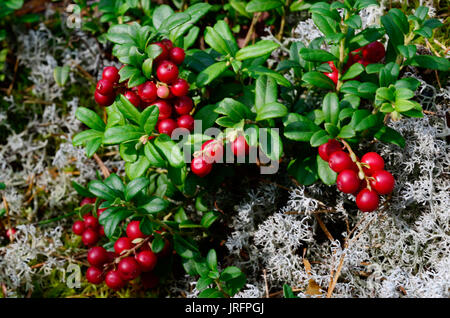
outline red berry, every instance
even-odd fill
[[[136,260],[138,263],[142,272],[147,272],[152,270],[155,268],[157,261],[157,257],[152,251],[148,250],[144,251],[140,251],[136,256]]]
[[[94,245],[98,242],[99,238],[98,232],[95,230],[91,228],[87,228],[82,234],[82,240],[85,245],[89,247]]]
[[[104,247],[98,246],[96,246],[91,248],[88,252],[88,254],[87,259],[90,265],[99,268],[108,261],[108,256],[107,252]]]
[[[155,83],[148,81],[138,86],[138,95],[144,102],[149,103],[155,101],[157,98],[157,88],[155,84]]]
[[[162,100],[156,100],[156,101],[150,104],[150,106],[154,105],[158,107],[159,111],[158,121],[159,120],[161,120],[166,119],[170,117],[172,113],[172,108],[170,104],[166,101]]]
[[[98,230],[99,235],[101,236],[105,236],[104,227],[105,226],[100,226]]]
[[[214,140],[209,140],[204,143],[203,144],[201,148],[203,152],[203,156],[208,163],[211,163],[220,161],[223,157],[224,150],[223,145],[222,143],[218,141],[213,139]]]
[[[187,95],[189,91],[189,85],[187,81],[183,79],[179,78],[178,78],[173,84],[171,87],[171,91],[173,95],[179,97]]]
[[[132,280],[138,277],[141,272],[139,265],[133,257],[125,257],[119,262],[118,266],[118,270],[121,277],[123,279],[127,281]]]
[[[374,190],[378,192],[380,194],[388,194],[392,192],[394,188],[395,182],[393,175],[389,172],[385,170],[378,170],[380,171],[375,171],[372,175],[373,179],[370,180],[370,183]]]
[[[182,115],[189,114],[193,108],[194,105],[192,100],[190,97],[186,96],[182,96],[178,98],[177,98],[174,103],[174,107],[177,114]]]
[[[166,46],[160,42],[153,43],[159,46],[162,50],[162,52],[156,58],[154,62],[157,63],[161,61],[166,60],[168,57],[169,59],[169,51]]]
[[[127,237],[121,237],[116,241],[114,245],[114,249],[116,254],[119,255],[125,250],[129,250],[129,249],[133,248],[133,244],[131,239]]]
[[[129,90],[125,92],[124,97],[128,99],[132,105],[133,104],[135,107],[139,107],[141,104],[141,100],[139,96],[134,92]]]
[[[248,154],[249,150],[249,147],[244,136],[242,135],[240,136],[239,136],[233,141],[231,145],[231,149],[234,155],[238,157],[242,157]]]
[[[125,286],[126,282],[127,281],[124,281],[117,270],[112,270],[107,273],[105,278],[105,282],[107,286],[114,290],[119,290]]]
[[[165,99],[169,97],[170,93],[170,91],[168,87],[164,85],[159,85],[157,89],[157,96],[160,98]]]
[[[15,228],[10,228],[6,231],[6,235],[10,241],[12,241],[16,233],[17,232]]]
[[[353,166],[353,162],[350,157],[347,153],[341,150],[339,151],[334,152],[329,156],[329,160],[328,160],[330,168],[334,171],[339,173],[340,172],[344,170],[349,169]]]
[[[173,50],[173,44],[171,40],[167,39],[163,39],[162,41],[161,39],[161,44],[163,44],[167,49],[169,52],[172,48]]]
[[[342,146],[341,145],[338,141],[334,139],[330,139],[328,142],[320,146],[319,145],[318,151],[319,155],[324,161],[328,161],[329,160],[329,156],[334,152],[341,150],[342,150]]]
[[[384,161],[382,157],[378,154],[374,152],[371,152],[367,153],[362,157],[360,162],[368,165],[369,167],[368,168],[364,167],[363,169],[365,174],[369,176],[371,176],[375,171],[384,170]]]
[[[100,217],[102,213],[106,210],[108,209],[106,208],[101,208],[103,209],[98,209],[97,212],[97,216]]]
[[[72,227],[74,234],[78,235],[82,235],[85,229],[85,226],[83,221],[77,220],[79,221],[75,221]]]
[[[163,61],[157,68],[156,74],[158,79],[162,82],[169,84],[175,81],[178,77],[179,71],[178,72],[178,67],[173,63],[169,61]]]
[[[98,81],[96,87],[96,91],[103,95],[112,95],[114,92],[114,83],[106,79],[102,79]]]
[[[383,44],[381,42],[375,41],[365,46],[362,50],[362,55],[363,59],[367,61],[372,63],[376,63],[380,61],[384,58],[385,54],[385,48]]]
[[[99,284],[104,281],[103,280],[102,270],[95,267],[89,267],[86,272],[86,278],[88,281],[89,282],[93,284]]]
[[[101,94],[97,91],[95,91],[94,98],[98,105],[99,104],[101,106],[105,106],[103,107],[109,106],[113,103],[115,99],[115,95],[114,93],[110,95],[103,95]]]
[[[347,169],[340,172],[337,177],[337,182],[336,180],[337,187],[341,192],[348,193],[354,193],[359,189],[360,183],[360,178],[359,180],[358,175],[355,171]]]
[[[183,128],[185,128],[192,132],[194,129],[194,118],[190,115],[182,115],[177,119],[177,123],[178,127]]]
[[[174,48],[170,50],[169,55],[170,55],[170,59],[176,64],[178,65],[182,63],[184,61],[185,57],[185,50],[179,47],[174,47]]]
[[[362,59],[358,60],[354,63],[358,63],[364,66],[365,67],[366,67],[370,64],[371,64],[369,61]]]
[[[166,134],[170,136],[172,135],[173,130],[177,128],[177,124],[176,121],[170,118],[169,118],[161,120],[158,124],[158,129],[159,133],[164,134]]]
[[[104,79],[108,80],[113,83],[117,83],[119,81],[120,77],[119,72],[117,68],[113,66],[107,66],[109,67],[105,67],[102,74],[102,79]]]
[[[373,211],[378,208],[379,203],[379,199],[378,195],[375,191],[367,189],[362,189],[358,194],[356,198],[356,203],[359,209],[364,212],[369,212]]]
[[[333,61],[328,61],[330,62],[327,62],[330,66],[332,70],[332,72],[328,73],[324,73],[325,75],[331,79],[334,83],[336,85],[338,81],[338,71],[336,67],[335,66]]]
[[[84,224],[86,228],[88,228],[97,229],[99,225],[98,219],[93,216],[89,214],[83,216],[84,220]]]
[[[95,204],[96,198],[91,198],[87,197],[83,199],[80,203],[80,207],[85,205],[86,204]]]
[[[159,282],[159,278],[155,273],[151,272],[146,272],[141,275],[141,283],[144,289],[149,289],[157,287],[157,286]]]
[[[146,235],[142,233],[140,229],[140,221],[132,221],[127,225],[126,232],[127,236],[132,240],[136,239],[137,238],[144,238],[145,236]]]
[[[194,157],[191,162],[191,170],[192,172],[200,177],[204,177],[210,173],[212,169],[212,164],[207,162],[202,156],[197,156],[199,157]]]

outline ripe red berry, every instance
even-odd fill
[[[157,89],[156,84],[150,81],[148,81],[138,86],[138,95],[145,103],[149,103],[155,101],[157,98]]]
[[[361,211],[365,212],[369,212],[373,211],[378,208],[379,202],[379,197],[377,193],[375,191],[367,189],[362,189],[358,194],[356,198],[356,204]]]
[[[154,62],[157,63],[161,61],[166,60],[168,57],[169,59],[169,51],[166,46],[160,42],[153,43],[159,46],[162,50],[162,52],[156,57]]]
[[[16,233],[17,232],[15,228],[9,228],[6,232],[6,238],[7,236],[9,240],[12,241]]]
[[[372,63],[376,63],[380,61],[384,58],[385,54],[385,48],[383,44],[381,42],[375,41],[365,46],[362,50],[362,55],[363,59],[367,61]]]
[[[146,235],[142,233],[140,229],[140,221],[138,221],[134,220],[136,221],[132,221],[127,225],[126,232],[127,236],[132,240],[136,239],[137,238],[144,238],[145,236]]]
[[[88,281],[89,282],[93,284],[99,284],[104,281],[103,280],[102,270],[95,267],[89,267],[86,272],[86,278]]]
[[[74,234],[78,235],[82,235],[85,229],[85,226],[83,221],[77,220],[79,221],[75,221],[72,227]]]
[[[208,163],[211,163],[220,161],[223,157],[224,150],[222,142],[212,139],[214,140],[209,140],[204,143],[203,144],[201,148],[203,152],[203,156]]]
[[[105,282],[107,286],[114,290],[119,290],[125,286],[126,282],[127,281],[124,281],[117,270],[112,270],[107,273],[105,278]]]
[[[97,216],[100,217],[102,213],[106,210],[108,209],[106,208],[101,208],[103,209],[98,209],[97,212]]]
[[[163,44],[167,49],[169,52],[172,48],[173,50],[173,42],[171,40],[167,39],[163,39],[162,41],[161,39],[161,44]]]
[[[119,262],[118,267],[118,271],[122,279],[127,280],[125,281],[132,280],[138,277],[141,272],[139,265],[133,257],[129,256],[124,258]]]
[[[134,92],[129,90],[125,92],[124,97],[128,99],[132,105],[133,104],[136,107],[140,107],[141,103],[141,100],[139,96]]]
[[[157,258],[156,254],[149,250],[139,252],[136,256],[136,260],[138,263],[142,272],[146,272],[150,271],[154,269],[157,263]]]
[[[179,97],[187,95],[189,91],[189,85],[187,81],[183,79],[179,78],[178,78],[173,84],[171,87],[171,91],[173,95]]]
[[[106,263],[108,259],[108,255],[106,249],[100,246],[93,246],[88,252],[88,254],[87,259],[90,265],[96,267],[100,268],[102,265]]]
[[[114,249],[116,254],[119,255],[125,250],[129,250],[129,249],[133,248],[133,244],[131,239],[127,237],[121,237],[116,241],[114,245]]]
[[[337,177],[337,182],[336,180],[337,187],[341,192],[348,193],[354,193],[359,189],[360,185],[360,178],[359,180],[358,175],[355,171],[347,169],[340,172]]]
[[[242,157],[248,154],[249,150],[249,146],[244,136],[242,135],[240,136],[239,136],[233,141],[231,145],[231,149],[233,153],[236,157]]]
[[[96,198],[91,198],[87,197],[83,199],[80,203],[80,207],[85,205],[86,204],[95,204]]]
[[[328,142],[320,146],[319,145],[318,151],[319,155],[324,161],[328,161],[329,160],[329,156],[334,152],[341,150],[342,150],[342,146],[341,145],[338,141],[334,139],[330,139]]]
[[[204,156],[197,156],[199,157],[194,157],[191,162],[191,171],[195,174],[200,177],[204,177],[210,173],[212,169],[212,164],[207,162],[203,157]]]
[[[164,61],[157,67],[156,74],[158,79],[162,82],[169,84],[173,82],[177,79],[179,74],[178,67],[173,63],[169,61]]]
[[[362,157],[360,162],[368,165],[370,167],[364,167],[363,169],[365,174],[369,176],[371,176],[375,171],[384,170],[384,161],[382,157],[378,154],[374,152],[368,152]]]
[[[185,128],[192,132],[194,129],[194,118],[190,115],[182,115],[177,119],[177,123],[178,127],[183,128]]]
[[[119,72],[117,68],[113,66],[107,66],[109,67],[105,67],[102,74],[102,79],[104,79],[108,80],[113,83],[117,83],[119,81],[120,77]]]
[[[156,100],[156,101],[150,104],[150,106],[155,105],[158,107],[159,111],[158,121],[159,120],[161,120],[166,119],[170,117],[172,113],[172,107],[167,101],[161,100]]]
[[[170,58],[174,63],[178,65],[182,63],[184,61],[185,57],[185,50],[179,47],[175,47],[171,49],[169,53]]]
[[[176,121],[170,118],[169,118],[161,120],[158,124],[158,132],[162,134],[166,134],[170,136],[172,135],[173,130],[177,128],[177,124]]]
[[[373,188],[374,189],[380,194],[388,194],[392,192],[394,188],[395,182],[393,175],[389,172],[385,170],[378,170],[380,171],[375,171],[372,175],[373,179],[370,180],[370,183]]]
[[[95,230],[91,228],[86,228],[82,234],[82,241],[87,247],[93,246],[98,242],[99,238],[98,232]]]
[[[334,171],[339,173],[340,172],[344,170],[349,169],[353,166],[353,162],[350,157],[347,153],[341,150],[339,151],[334,152],[329,156],[329,160],[328,160],[330,168]]]
[[[327,62],[330,66],[332,70],[332,72],[328,73],[324,73],[325,75],[331,79],[334,83],[336,85],[338,81],[338,71],[336,67],[335,66],[333,61],[328,61],[330,62]]]
[[[144,289],[149,289],[157,287],[157,286],[159,282],[159,277],[153,272],[146,272],[141,275],[141,283]]]
[[[105,106],[103,107],[109,106],[114,103],[115,98],[115,94],[105,95],[100,94],[98,91],[95,91],[94,96],[95,101],[101,106]]]
[[[105,236],[104,227],[105,226],[100,226],[98,230],[99,235],[101,236]]]
[[[99,225],[98,219],[93,216],[89,214],[83,216],[85,228],[88,228],[97,229]]]
[[[164,85],[159,85],[157,89],[157,96],[160,98],[165,99],[169,97],[170,95],[170,91],[168,87]]]
[[[192,100],[190,97],[186,96],[182,96],[178,98],[177,98],[174,103],[174,107],[177,114],[182,115],[189,114],[193,108],[194,105]]]
[[[96,91],[103,95],[112,95],[114,92],[114,84],[110,81],[106,79],[102,79],[98,81],[96,87]]]
[[[354,63],[358,63],[364,66],[365,67],[366,67],[370,64],[372,64],[368,61],[363,59],[360,59],[358,60]]]

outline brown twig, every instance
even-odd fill
[[[333,236],[331,234],[321,219],[319,215],[315,214],[314,215],[315,217],[319,224],[319,225],[329,240],[333,242],[334,240]]]
[[[110,172],[108,168],[105,165],[101,159],[97,154],[94,154],[93,156],[100,168],[105,179],[106,178],[110,176]]]
[[[16,60],[14,68],[14,73],[13,78],[9,87],[8,86],[7,95],[9,96],[11,95],[14,84],[16,77],[19,63],[19,59],[17,57]]]
[[[263,275],[265,284],[266,298],[269,298],[270,297],[269,292],[267,277],[267,271],[265,268],[263,271]]]
[[[254,32],[255,26],[258,20],[261,15],[261,12],[256,12],[258,13],[254,13],[252,21],[250,27],[248,31],[242,47],[248,46],[247,45],[251,38]]]

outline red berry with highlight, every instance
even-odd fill
[[[210,173],[212,169],[212,164],[207,162],[202,156],[197,156],[199,157],[194,157],[191,162],[191,171],[195,174],[200,177],[204,177]]]
[[[177,123],[178,127],[183,128],[185,128],[192,132],[194,129],[194,118],[190,115],[182,115],[177,119]]]
[[[131,91],[127,91],[126,93],[125,91],[124,97],[128,99],[132,105],[133,104],[136,107],[140,107],[141,103],[141,99],[140,98],[135,92]]]
[[[239,136],[233,141],[231,145],[231,149],[233,153],[236,157],[242,157],[247,155],[249,151],[249,146],[244,136],[242,135],[240,136]]]
[[[98,81],[96,87],[96,91],[103,95],[110,95],[114,93],[114,83],[106,79],[102,79]]]
[[[334,171],[339,173],[340,172],[344,170],[349,169],[353,166],[353,162],[350,157],[347,153],[341,150],[333,153],[329,156],[329,160],[328,160],[330,168]]]
[[[150,106],[155,105],[158,107],[159,111],[158,121],[159,120],[161,120],[166,119],[170,117],[172,113],[172,107],[167,101],[161,100],[156,100],[156,101],[150,104]]]
[[[358,178],[358,174],[355,171],[347,169],[348,170],[344,170],[338,174],[336,184],[337,184],[337,188],[342,192],[347,193],[354,193],[359,189],[360,185],[360,179]]]
[[[166,134],[170,136],[172,135],[173,130],[177,128],[177,124],[176,121],[170,118],[169,118],[161,120],[158,124],[158,132],[162,134]]]
[[[89,247],[92,246],[93,246],[97,243],[99,239],[99,235],[97,231],[91,228],[87,228],[82,234],[82,240],[85,245]]]
[[[112,270],[107,273],[105,278],[105,282],[107,286],[114,290],[119,290],[125,286],[126,282],[126,281],[122,279],[121,275],[120,275],[118,270]]]
[[[96,267],[100,267],[107,262],[108,258],[108,256],[107,252],[104,247],[99,246],[96,246],[91,248],[88,252],[88,254],[87,259],[90,265]]]
[[[85,229],[85,226],[83,221],[77,220],[79,221],[75,221],[72,227],[74,234],[78,235],[82,235]]]
[[[88,214],[83,216],[84,222],[85,227],[88,228],[97,229],[99,225],[98,219],[91,215],[92,214]]]
[[[362,189],[358,194],[356,198],[356,204],[361,211],[366,212],[370,212],[376,210],[379,204],[379,197],[377,193],[375,191],[367,189]]]
[[[189,85],[187,81],[183,79],[179,78],[172,84],[172,85],[170,89],[173,95],[179,97],[187,95],[189,91]]]
[[[161,44],[163,44],[167,49],[169,52],[172,48],[173,50],[173,42],[171,40],[167,39],[163,39],[162,41],[161,39]]]
[[[185,50],[179,47],[173,47],[175,48],[171,49],[169,53],[171,61],[178,65],[180,64],[184,61],[185,57]]]
[[[376,171],[371,175],[373,176],[371,177],[375,179],[370,179],[370,184],[372,188],[380,194],[388,194],[392,192],[394,188],[395,184],[395,180],[392,174],[389,172],[385,170],[378,170],[380,171]]]
[[[328,142],[318,147],[318,151],[319,155],[324,161],[328,161],[329,160],[329,156],[334,152],[342,150],[342,146],[341,145],[338,141],[334,139],[330,139]]]
[[[91,198],[87,197],[83,199],[80,203],[80,207],[85,205],[86,204],[95,204],[96,198]]]
[[[141,99],[143,101],[147,103],[154,102],[157,98],[157,88],[155,84],[155,83],[148,81],[138,86],[138,95]]]
[[[375,172],[380,170],[384,170],[384,161],[382,157],[378,154],[374,152],[370,152],[368,153],[367,153],[362,157],[360,162],[368,165],[368,167],[363,167],[364,173],[369,176],[370,176]]]
[[[140,229],[140,221],[132,221],[127,225],[126,232],[127,236],[132,240],[136,239],[137,238],[144,238],[145,236],[146,235],[142,233]]]
[[[157,67],[156,74],[158,79],[162,82],[169,84],[173,82],[178,78],[179,72],[178,67],[173,63],[169,61],[164,61]]]
[[[133,248],[133,244],[131,239],[127,237],[121,237],[116,241],[114,245],[114,249],[116,254],[119,255],[125,250],[129,250],[129,249]]]
[[[117,68],[113,66],[107,66],[109,67],[105,67],[102,74],[102,79],[104,79],[108,80],[113,83],[117,83],[119,81],[120,77],[119,72]]]
[[[6,232],[6,238],[7,236],[9,240],[12,241],[16,233],[17,232],[15,228],[9,228]]]
[[[384,58],[385,54],[385,48],[383,44],[381,42],[375,41],[365,46],[362,50],[362,55],[363,59],[371,63],[375,63],[379,62]]]
[[[109,95],[103,95],[97,91],[95,91],[94,96],[94,98],[98,105],[106,107],[107,106],[109,106],[113,104],[115,99],[115,95],[114,93]]]
[[[152,44],[158,45],[161,49],[162,50],[160,54],[156,57],[154,62],[157,63],[161,61],[166,60],[168,57],[169,59],[169,51],[165,45],[160,42],[157,42]]]
[[[136,256],[136,260],[139,265],[142,272],[146,272],[150,271],[154,269],[157,263],[157,258],[156,254],[149,250],[139,252]]]
[[[223,145],[222,143],[218,141],[213,139],[214,140],[209,140],[204,143],[203,144],[201,148],[202,152],[203,150],[203,155],[205,159],[208,163],[211,163],[220,161],[223,157],[224,150]]]
[[[102,276],[103,271],[101,269],[94,267],[89,267],[86,272],[86,278],[88,281],[89,282],[93,284],[99,284],[103,282],[103,274]]]
[[[119,262],[118,267],[118,271],[122,279],[127,280],[125,281],[132,280],[138,277],[141,272],[140,268],[138,264],[134,258],[129,256],[124,258]]]
[[[174,107],[177,114],[182,115],[189,114],[193,108],[194,105],[192,100],[190,97],[186,96],[182,96],[178,98],[177,98],[174,103]]]

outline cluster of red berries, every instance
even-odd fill
[[[104,234],[104,227],[99,224],[98,218],[105,209],[98,209],[96,217],[89,213],[83,216],[83,220],[79,220],[75,221],[72,227],[74,234],[81,236],[83,244],[88,247],[93,246],[97,243]],[[85,198],[81,201],[80,206],[83,206],[87,204],[94,204],[96,200],[95,198]]]
[[[160,42],[151,43],[161,48],[161,52],[155,59],[153,63],[157,80],[151,80],[133,88],[129,89],[124,85],[118,85],[119,75],[117,68],[110,66],[104,69],[102,78],[97,84],[95,95],[95,99],[100,106],[110,106],[115,100],[116,92],[120,92],[136,107],[143,109],[152,105],[156,105],[159,110],[159,114],[157,126],[159,133],[164,133],[170,136],[173,130],[178,127],[187,129],[192,132],[194,128],[194,119],[190,114],[194,105],[192,99],[187,95],[189,91],[189,85],[187,81],[179,77],[179,70],[177,65],[183,63],[185,57],[185,53],[183,49],[179,47],[174,47],[172,41],[165,39]]]
[[[212,171],[213,163],[217,162],[223,158],[224,149],[222,140],[214,140],[209,140],[204,143],[203,144],[200,151],[195,155],[191,162],[191,171],[200,177],[203,177],[207,175]],[[240,134],[231,144],[231,149],[234,155],[239,158],[246,156],[249,152],[249,147],[244,136]]]
[[[356,158],[358,162],[354,162],[349,154],[344,151],[340,143],[336,139],[331,139],[327,142],[319,147],[319,156],[329,163],[329,167],[338,174],[336,183],[339,190],[345,193],[356,194],[356,203],[359,209],[364,212],[371,212],[378,208],[379,204],[379,195],[383,195],[391,193],[394,188],[395,180],[391,173],[384,169],[384,160],[380,155],[374,152],[369,152],[363,155],[360,161]]]
[[[153,272],[156,266],[159,258],[165,257],[170,254],[170,242],[166,239],[162,251],[156,254],[151,250],[150,243],[151,236],[145,235],[140,231],[140,221],[132,221],[128,223],[126,230],[126,236],[118,238],[114,244],[114,252],[108,251],[103,246],[94,246],[99,240],[98,234],[95,239],[92,239],[93,235],[90,233],[86,239],[84,235],[95,223],[89,214],[83,221],[76,221],[73,226],[74,233],[78,235],[82,235],[84,244],[90,247],[87,255],[87,259],[90,265],[86,272],[86,277],[89,282],[93,284],[99,284],[104,281],[108,287],[115,290],[119,290],[125,286],[127,282],[135,279],[140,276],[141,285],[146,289],[156,287],[159,282],[159,277]],[[84,198],[81,205],[95,203],[95,198]],[[97,214],[101,214],[101,208]]]
[[[385,54],[385,48],[383,44],[377,41],[375,41],[361,48],[355,50],[350,53],[348,60],[344,68],[344,71],[354,64],[359,63],[366,67],[367,65],[380,62],[384,58]],[[339,75],[338,71],[333,61],[326,62],[331,66],[332,72],[328,73],[323,73],[328,77],[337,85]]]

